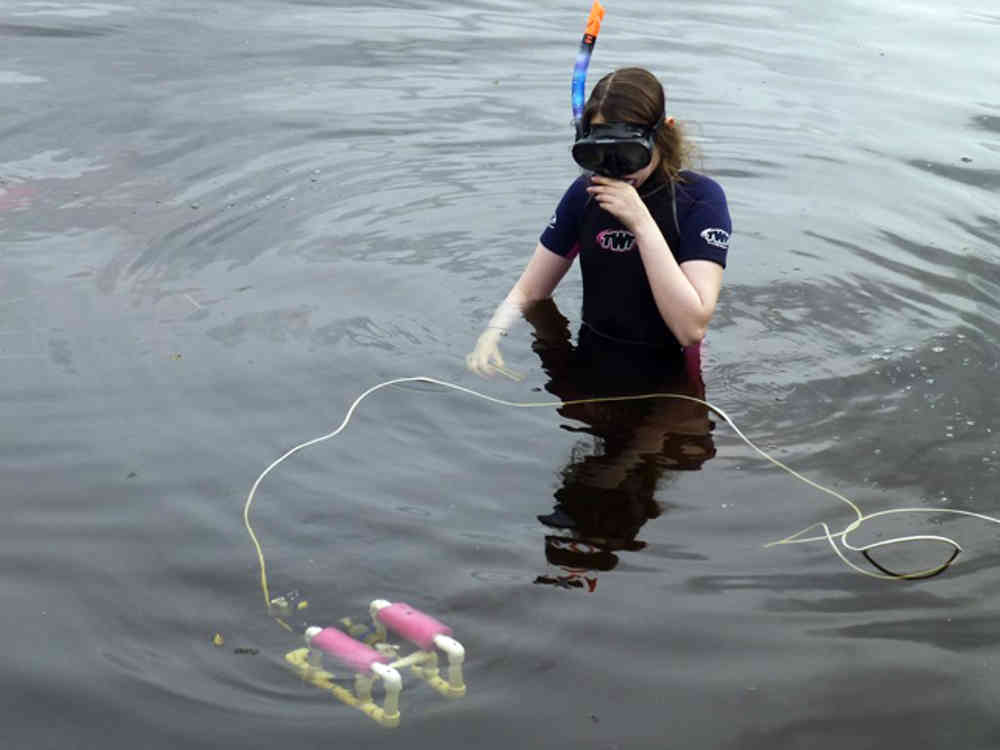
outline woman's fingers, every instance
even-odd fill
[[[480,338],[474,350],[466,356],[466,366],[472,371],[481,376],[490,376],[496,371],[504,371],[504,361],[497,345],[492,336],[485,336]]]
[[[515,381],[521,381],[523,376],[515,371],[507,368],[498,347],[494,344],[478,345],[473,351],[466,355],[465,361],[468,369],[478,375],[486,377],[499,373]]]
[[[475,350],[466,355],[465,360],[467,368],[474,373],[479,374],[479,365],[477,356]]]
[[[612,214],[630,228],[640,220],[646,210],[641,198],[635,188],[627,182],[594,176],[591,184],[587,188],[588,193],[592,195],[600,207]]]
[[[592,185],[587,187],[587,191],[603,206],[607,203],[619,203],[623,205],[627,205],[632,197],[630,193],[634,192],[634,188],[627,183],[619,181],[614,181],[601,184]]]

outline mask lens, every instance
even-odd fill
[[[616,144],[616,154],[618,163],[623,170],[623,174],[628,174],[639,170],[647,166],[651,160],[651,154],[650,150],[645,143],[632,141]]]
[[[585,141],[580,141],[573,145],[572,153],[574,160],[584,169],[597,172],[601,170],[602,166],[609,156],[610,151],[607,144],[597,143]]]
[[[652,155],[652,138],[649,132],[640,127],[625,123],[613,123],[605,125],[596,125],[574,144],[572,151],[574,160],[584,169],[606,176],[618,178],[642,169],[650,163]]]

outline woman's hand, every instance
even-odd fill
[[[499,339],[504,333],[503,329],[487,327],[479,337],[474,350],[466,356],[467,367],[476,374],[486,377],[498,372],[514,380],[521,380],[520,375],[506,368],[498,346]]]
[[[479,337],[473,351],[466,356],[467,367],[473,372],[481,376],[488,376],[493,373],[495,364],[503,368],[504,362],[499,350],[498,343],[503,332],[498,329],[487,327]]]
[[[593,175],[587,190],[595,199],[601,207],[616,217],[629,229],[634,232],[644,222],[652,219],[647,207],[634,187],[626,181]]]

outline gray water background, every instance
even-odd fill
[[[851,511],[763,462],[716,419],[714,459],[664,481],[656,496],[670,510],[642,527],[646,550],[625,553],[592,593],[531,584],[547,570],[539,514],[550,511],[560,472],[584,438],[553,409],[511,410],[445,390],[383,389],[363,403],[345,434],[291,458],[263,482],[253,514],[275,591],[301,590],[318,625],[361,614],[372,597],[407,601],[447,621],[468,649],[466,698],[449,702],[408,680],[400,729],[388,731],[299,681],[282,663],[297,641],[265,615],[254,552],[240,515],[251,481],[287,448],[333,429],[362,390],[389,378],[426,374],[516,400],[540,399],[545,382],[524,323],[503,341],[503,353],[525,381],[482,380],[464,371],[463,356],[521,268],[575,168],[569,157],[569,77],[587,7],[575,2],[147,2],[142,4],[0,1],[0,498],[0,745],[4,748],[251,748],[339,746],[653,748],[997,747],[1000,742],[997,607],[1000,526],[939,516],[893,517],[859,531],[856,542],[910,533],[948,533],[965,548],[954,568],[927,583],[885,583],[851,573],[824,544],[766,549],[762,545],[822,520],[842,529]],[[999,11],[994,1],[614,2],[609,4],[589,79],[621,65],[642,64],[662,77],[673,113],[701,146],[703,169],[726,187],[735,228],[725,286],[706,346],[706,394],[774,455],[856,499],[867,512],[905,505],[997,513],[1000,122]],[[576,327],[581,289],[574,269],[555,298]]]

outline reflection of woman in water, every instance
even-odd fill
[[[725,195],[716,181],[685,168],[690,150],[673,118],[666,115],[664,89],[653,75],[642,68],[625,68],[604,76],[594,88],[581,116],[573,156],[586,172],[569,185],[523,273],[494,314],[466,361],[471,370],[484,375],[504,370],[497,342],[521,315],[538,318],[539,302],[547,300],[579,254],[583,283],[583,323],[576,348],[571,347],[564,318],[561,333],[553,336],[546,325],[536,325],[537,349],[552,380],[547,388],[562,399],[672,390],[698,396],[702,391],[700,374],[693,378],[701,341],[715,309],[727,256],[731,225]],[[585,422],[603,451],[568,466],[556,511],[546,518],[555,525],[572,521],[579,533],[608,538],[605,547],[629,544],[644,521],[658,514],[651,493],[667,461],[701,463],[712,454],[706,409],[690,402],[659,400],[566,408],[565,414]],[[686,432],[678,425],[700,423],[686,449],[695,453],[663,453],[663,444]],[[606,501],[587,504],[573,486],[601,495]],[[698,439],[704,442],[704,455],[695,456]],[[616,492],[624,501],[607,501]]]
[[[594,590],[597,571],[613,569],[618,563],[617,551],[637,551],[646,545],[635,537],[648,519],[658,517],[664,509],[654,496],[659,484],[674,471],[696,470],[715,453],[707,407],[687,400],[658,398],[623,402],[580,404],[562,407],[559,413],[585,426],[565,427],[592,436],[575,445],[569,464],[563,469],[552,512],[538,517],[542,524],[557,531],[546,536],[546,559],[562,573],[538,578],[535,582]],[[594,337],[582,328],[577,346],[572,347],[568,322],[550,299],[531,306],[524,315],[534,328],[534,345],[549,380],[545,389],[564,401],[595,397],[608,382],[616,383],[615,392],[621,395],[649,393],[677,393],[705,399],[697,347],[686,350],[688,355],[669,371],[650,367],[621,344]]]

